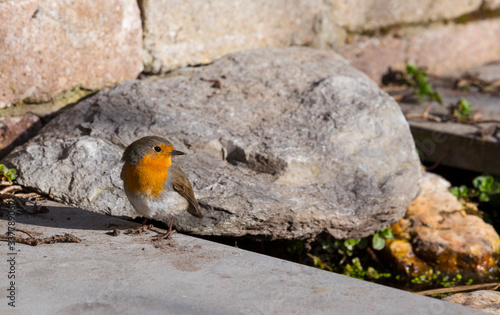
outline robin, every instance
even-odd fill
[[[164,237],[168,237],[172,233],[173,215],[185,211],[199,218],[203,217],[191,185],[187,177],[180,167],[172,160],[173,156],[182,155],[186,153],[174,149],[171,143],[166,139],[155,136],[147,136],[135,141],[126,148],[121,159],[124,163],[121,173],[121,178],[124,183],[124,190],[129,200],[136,212],[145,218],[142,227],[133,231],[144,230],[148,219],[162,220],[171,215],[169,230]]]

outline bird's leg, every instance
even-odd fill
[[[126,234],[139,234],[145,232],[148,228],[149,226],[146,225],[148,218],[145,218],[145,219],[140,227],[133,229],[129,229]]]
[[[168,232],[164,234],[161,238],[163,239],[167,239],[171,234],[176,233],[176,231],[172,229],[173,224],[174,220],[174,216],[172,214],[171,220],[169,226]]]

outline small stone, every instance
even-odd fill
[[[488,313],[495,314],[500,314],[500,292],[496,291],[486,290],[477,291],[466,293],[460,293],[449,296],[443,299],[445,301],[465,306],[483,311]]]
[[[114,229],[113,231],[105,233],[111,236],[115,236],[115,237],[120,235],[121,233],[121,231],[117,229]],[[143,249],[144,251],[144,248]]]

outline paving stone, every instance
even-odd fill
[[[419,118],[409,119],[409,124],[417,146],[421,150],[423,159],[429,162],[439,162],[445,165],[487,174],[500,175],[500,165],[497,160],[500,155],[500,143],[498,139],[498,128],[493,129],[493,134],[485,134],[486,129],[494,127],[495,123],[471,125],[454,122],[449,119],[449,105],[455,104],[463,97],[472,103],[472,107],[482,114],[483,119],[493,119],[500,120],[500,113],[498,105],[500,98],[493,95],[450,91],[445,85],[436,84],[438,91],[443,95],[444,107],[434,103],[431,108],[431,113],[447,121],[438,123],[433,121],[425,121]],[[401,108],[405,114],[412,113],[423,113],[427,104],[405,101],[400,103]]]
[[[48,203],[49,213],[34,215],[21,214],[14,217],[15,227],[30,231],[37,237],[46,237],[59,234],[69,233],[81,239],[81,243],[61,243],[32,246],[16,244],[13,251],[9,250],[6,242],[0,242],[0,250],[4,258],[11,252],[16,253],[15,258],[15,308],[9,306],[5,294],[0,305],[0,312],[6,314],[228,314],[347,314],[392,314],[413,313],[417,310],[423,314],[484,314],[472,309],[336,274],[176,233],[169,240],[153,241],[156,232],[151,231],[146,234],[110,236],[106,233],[117,228],[123,231],[139,225],[121,219],[55,204]],[[10,286],[7,276],[10,267],[7,258],[0,261],[0,269],[4,274],[0,286],[6,293]],[[8,219],[5,215],[0,221],[0,231],[7,232]],[[19,232],[14,232],[19,236],[27,237]]]

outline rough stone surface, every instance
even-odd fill
[[[452,295],[443,299],[443,300],[448,302],[465,306],[476,309],[481,310],[488,313],[495,314],[500,314],[500,292],[496,291],[484,290],[465,293],[460,293]]]
[[[445,74],[451,71],[469,68],[500,60],[500,42],[497,37],[500,32],[500,17],[486,20],[473,22],[465,24],[452,24],[415,30],[394,34],[390,34],[384,37],[358,40],[338,49],[339,53],[351,61],[351,65],[368,74],[373,80],[380,82],[382,75],[386,73],[389,66],[397,70],[404,70],[404,62],[409,61],[427,69],[428,73],[438,75]]]
[[[495,10],[500,9],[500,0],[485,0],[483,4],[483,8],[486,10]]]
[[[10,155],[8,159],[20,172],[19,182],[45,192],[49,191],[59,200],[98,212],[116,215],[134,215],[121,187],[119,159],[125,147],[139,137],[153,134],[169,138],[176,148],[188,152],[187,156],[176,159],[186,172],[191,181],[205,217],[201,221],[187,213],[176,215],[176,228],[190,233],[221,235],[256,235],[277,239],[309,238],[326,231],[338,238],[362,237],[399,220],[419,191],[420,165],[407,124],[397,104],[364,75],[346,64],[344,59],[332,52],[301,48],[261,49],[231,54],[205,67],[183,68],[165,77],[126,81],[110,90],[89,98],[58,116],[37,137]]]
[[[92,90],[110,85],[125,79],[136,77],[142,70],[141,56],[142,52],[142,33],[139,9],[135,0],[87,1],[83,0],[67,1],[45,0],[22,0],[20,1],[0,1],[0,80],[0,108],[19,102],[36,103],[45,102],[62,92],[78,87]]]
[[[273,1],[259,0],[215,1],[197,0],[184,1],[166,0],[140,0],[144,29],[145,71],[152,73],[164,72],[187,65],[206,64],[226,54],[245,49],[263,47],[281,47],[310,44],[325,36],[324,32],[329,33],[327,41],[335,41],[335,36],[341,37],[344,32],[335,28],[330,21],[328,7],[320,0],[277,0]]]
[[[341,26],[346,28],[351,31],[357,31],[377,29],[388,26],[412,23],[424,23],[432,21],[449,20],[474,11],[480,8],[483,0],[442,0],[438,1],[432,0],[413,1],[391,0],[330,0],[334,20]]]
[[[431,276],[438,270],[447,275],[454,275],[461,274],[463,278],[492,275],[497,272],[497,261],[500,251],[500,238],[492,226],[486,223],[476,215],[467,214],[462,203],[449,192],[450,183],[441,177],[431,173],[427,173],[423,176],[421,193],[413,202],[404,218],[392,226],[392,230],[395,237],[394,241],[390,242],[388,248],[394,264],[401,270],[406,270],[411,277]],[[434,272],[430,273],[431,268]]]

